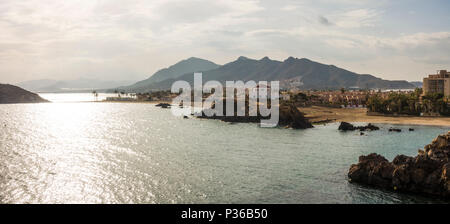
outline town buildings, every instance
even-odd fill
[[[445,70],[441,70],[436,74],[432,74],[427,77],[423,79],[423,94],[425,95],[431,93],[440,93],[444,95],[445,97],[449,98],[450,96],[450,73]]]

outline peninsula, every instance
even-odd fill
[[[37,94],[30,92],[19,87],[7,84],[0,84],[0,104],[4,104],[25,103],[35,103],[50,102],[42,98]]]

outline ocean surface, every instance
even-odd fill
[[[356,163],[360,155],[376,152],[392,160],[397,154],[414,155],[439,134],[447,132],[449,127],[381,125],[382,129],[362,136],[357,132],[342,133],[337,130],[338,124],[320,125],[308,130],[296,130],[277,128],[260,128],[255,124],[230,124],[215,120],[187,119],[173,116],[169,110],[158,108],[151,104],[82,102],[75,98],[76,103],[66,99],[57,103],[0,105],[0,203],[442,203],[443,201],[419,196],[380,190],[349,183],[346,175],[351,164]],[[400,133],[388,133],[388,127],[397,127],[405,130]],[[416,128],[414,132],[406,131],[410,127]]]
[[[106,100],[107,97],[118,97],[118,94],[114,93],[98,93],[97,97],[93,95],[95,94],[89,93],[40,93],[42,94],[38,94],[43,98],[46,99],[54,103],[59,103],[80,102],[93,102]],[[130,97],[130,95],[127,95],[123,97]]]

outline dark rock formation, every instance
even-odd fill
[[[376,126],[370,123],[366,126],[355,126],[349,123],[345,122],[341,122],[340,126],[339,126],[338,130],[345,131],[353,131],[357,130],[362,131],[370,131],[379,130],[379,127]]]
[[[366,184],[378,187],[400,191],[426,194],[443,197],[450,200],[450,131],[447,134],[438,136],[431,144],[425,146],[424,150],[419,150],[417,157],[411,157],[403,155],[398,155],[391,163],[382,156],[374,153],[366,156],[360,156],[358,164],[354,164],[350,167],[348,175],[349,181],[359,183]]]
[[[302,113],[292,104],[281,104],[279,107],[279,119],[278,126],[289,127],[295,129],[302,129],[313,128],[313,125],[309,122],[307,118],[305,118],[303,113]],[[257,116],[249,116],[248,107],[248,100],[246,103],[246,116],[236,116],[236,103],[235,106],[235,116],[206,116],[205,113],[207,110],[202,111],[201,115],[198,115],[199,118],[212,119],[218,119],[226,122],[237,123],[259,123],[263,120],[269,119],[271,117],[266,117],[261,115],[258,110]],[[223,114],[226,114],[226,104],[224,104],[223,109]]]
[[[352,124],[345,122],[341,122],[339,127],[338,130],[347,131],[351,131],[356,130],[354,126]]]
[[[390,127],[389,132],[400,132],[403,130],[395,128],[391,128]]]
[[[290,127],[294,129],[300,129],[313,128],[313,126],[304,116],[304,114],[299,111],[294,105],[290,104],[284,104],[280,106],[279,123],[277,125]]]
[[[415,129],[411,128],[409,128],[409,131],[415,131]]]
[[[164,108],[170,108],[171,106],[171,104],[165,103],[160,103],[154,106]]]
[[[34,103],[49,102],[38,95],[34,93],[28,91],[16,86],[5,84],[0,84],[0,104],[24,103]]]

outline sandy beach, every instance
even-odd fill
[[[367,110],[366,108],[349,109],[339,108],[333,108],[314,106],[309,107],[303,107],[299,108],[312,123],[319,122],[326,120],[331,120],[328,122],[339,122],[343,121],[348,122],[357,122],[380,123],[394,124],[417,125],[447,126],[450,126],[450,117],[400,117],[378,116],[369,116],[366,114]]]

